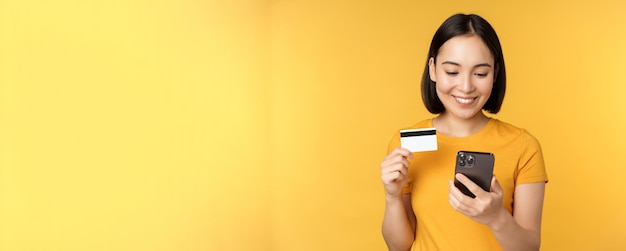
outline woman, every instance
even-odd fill
[[[506,80],[505,64],[499,39],[490,24],[480,16],[457,14],[449,18],[439,27],[432,40],[422,80],[422,98],[427,109],[438,116],[420,122],[406,129],[435,127],[437,134],[438,151],[413,152],[400,147],[400,136],[397,132],[390,142],[388,154],[381,164],[381,176],[386,192],[386,205],[382,229],[384,238],[390,250],[452,250],[539,250],[541,221],[544,194],[547,178],[540,143],[525,130],[484,115],[483,110],[493,114],[499,112],[505,94]],[[454,174],[455,158],[457,152],[462,150],[494,153],[496,159],[490,191],[483,190],[462,174]],[[462,193],[452,182],[453,177],[464,185],[477,197],[473,198]]]

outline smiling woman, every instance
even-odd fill
[[[423,100],[427,108],[439,116],[422,121],[407,129],[428,128],[433,127],[437,130],[438,146],[436,151],[412,152],[400,145],[398,134],[390,142],[388,155],[381,164],[381,175],[386,192],[386,203],[383,225],[383,235],[390,250],[407,250],[412,247],[416,250],[539,250],[541,219],[545,185],[547,178],[541,149],[537,140],[525,130],[484,115],[483,110],[496,113],[500,110],[506,85],[505,67],[502,50],[496,33],[487,21],[476,15],[457,14],[447,19],[436,32],[432,41],[422,82]],[[462,174],[456,174],[455,178],[473,193],[475,198],[464,194],[450,182],[450,167],[454,166],[456,153],[465,150],[493,153],[497,158],[490,189],[486,191]],[[444,185],[447,180],[449,185],[447,190]]]

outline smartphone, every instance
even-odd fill
[[[462,173],[479,186],[486,191],[490,191],[491,179],[492,179],[495,160],[495,157],[493,153],[484,152],[462,151],[458,151],[456,158],[456,162],[455,173]],[[457,188],[466,195],[475,198],[476,196],[471,192],[461,183],[455,178],[454,183]]]

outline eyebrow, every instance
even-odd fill
[[[493,67],[490,64],[486,63],[481,63],[476,65],[475,64],[474,68],[479,67]],[[461,66],[460,64],[452,61],[445,61],[441,63],[444,64],[449,64],[457,66]]]

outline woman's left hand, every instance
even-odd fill
[[[456,187],[452,181],[449,182],[449,202],[454,209],[477,222],[488,225],[494,224],[503,213],[508,213],[502,204],[503,190],[495,176],[491,179],[491,187],[490,192],[485,191],[461,173],[457,173],[455,177],[460,182],[466,186],[476,197],[472,198],[464,194]]]

